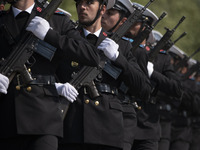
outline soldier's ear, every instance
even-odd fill
[[[125,17],[123,17],[120,22],[119,24],[120,26],[128,19]]]
[[[101,15],[105,14],[106,10],[106,6],[104,5],[99,6],[102,8],[100,8],[101,12],[100,11]]]

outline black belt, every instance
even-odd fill
[[[32,81],[28,84],[33,85],[51,85],[55,84],[55,77],[51,75],[36,75],[38,76],[33,76],[33,81]]]
[[[98,91],[98,92],[105,93],[109,93],[114,95],[118,95],[118,89],[117,88],[112,86],[108,84],[102,83],[98,83],[97,82],[96,87]]]

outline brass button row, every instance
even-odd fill
[[[26,89],[29,93],[32,89],[30,86],[26,88]],[[21,88],[20,84],[19,86],[18,84],[16,87],[16,91],[17,89],[19,91]]]
[[[95,105],[98,106],[100,104],[99,101],[95,101]],[[90,100],[86,99],[85,102],[85,104],[89,104]]]

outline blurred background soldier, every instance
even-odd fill
[[[5,0],[0,0],[0,11],[1,11],[5,9],[5,4],[6,4]]]
[[[200,148],[200,141],[199,143],[200,139],[200,108],[199,110],[200,106],[200,68],[196,73],[194,77],[195,77],[196,84],[195,89],[195,94],[192,111],[191,117],[192,123],[192,142],[191,142],[189,150],[199,150]]]
[[[142,59],[138,59],[138,64],[143,68],[144,73],[147,66],[147,70],[146,73],[150,79],[151,80],[154,91],[152,94],[151,99],[147,102],[143,101],[142,99],[138,99],[138,105],[141,106],[141,110],[138,110],[137,113],[138,123],[138,127],[135,139],[133,144],[133,148],[131,148],[135,150],[144,149],[151,149],[153,150],[158,149],[158,141],[160,137],[159,114],[157,108],[157,102],[156,98],[158,91],[166,92],[167,93],[172,96],[180,97],[181,95],[181,90],[179,82],[176,81],[175,74],[174,74],[172,65],[170,64],[170,60],[169,56],[164,53],[159,52],[155,60],[153,62],[149,62],[148,59],[148,55],[142,62]],[[145,29],[145,23],[148,25],[152,25],[158,18],[153,12],[148,9],[143,13],[142,19],[141,17],[137,24],[133,25],[126,37],[133,39],[133,46],[134,44],[134,40],[139,34],[141,32]],[[138,46],[145,48],[146,50],[147,43],[146,39],[144,39],[144,41]],[[132,3],[136,6],[139,7],[143,7],[143,6],[137,3]],[[138,55],[141,53],[137,53],[136,54],[137,50],[133,50],[135,51],[134,55]],[[138,56],[136,56],[136,58],[141,58]],[[143,63],[146,62],[146,65]],[[144,64],[143,66],[140,64]]]
[[[172,118],[171,137],[171,141],[170,148],[168,149],[173,150],[181,149],[184,150],[189,150],[189,147],[192,139],[191,124],[191,116],[194,99],[195,80],[192,78],[191,77],[186,79],[182,80],[182,77],[187,73],[189,66],[188,68],[188,63],[187,65],[182,67],[180,71],[181,72],[176,75],[180,77],[183,89],[183,96],[182,96],[180,105],[177,108],[173,109]]]

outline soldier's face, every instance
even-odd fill
[[[80,1],[76,4],[77,8],[78,18],[80,23],[83,24],[87,24],[89,22],[93,21],[95,18],[99,9],[99,2],[96,0],[89,0],[91,1],[86,0],[82,0]]]
[[[4,4],[0,4],[0,11],[4,10],[5,7]]]
[[[138,22],[133,25],[132,26],[128,32],[127,35],[129,38],[133,38],[137,36],[140,30],[142,23],[140,22]]]
[[[102,16],[102,20],[101,23],[103,28],[107,31],[109,31],[111,29],[116,25],[120,18],[120,14],[117,10],[113,9],[109,9],[111,10],[107,10],[105,14]]]

